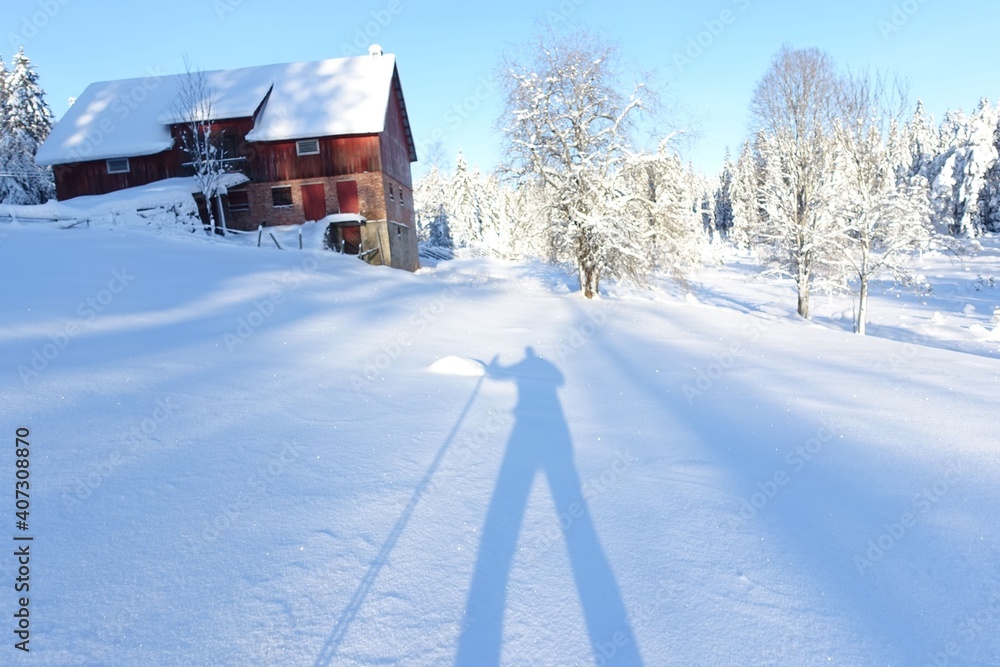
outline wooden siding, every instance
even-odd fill
[[[55,165],[53,169],[56,182],[57,197],[60,201],[78,196],[104,194],[122,189],[146,184],[177,175],[178,167],[170,151],[155,155],[129,158],[130,169],[128,173],[108,174],[105,159],[66,165]]]
[[[380,136],[381,140],[381,159],[384,173],[405,185],[408,189],[412,189],[410,150],[406,127],[404,123],[402,110],[399,100],[401,94],[398,76],[394,74],[392,82],[384,129]]]
[[[83,195],[104,194],[126,188],[139,186],[168,178],[192,175],[191,169],[181,166],[189,160],[182,149],[181,132],[183,126],[175,125],[170,129],[175,145],[170,149],[154,155],[133,157],[129,158],[130,169],[129,173],[107,174],[106,160],[96,160],[53,167],[56,181],[57,199],[62,200]],[[253,119],[221,120],[213,124],[213,131],[237,136],[238,153],[243,154],[243,138],[253,125]],[[243,162],[234,162],[234,170],[242,171]]]
[[[297,156],[295,141],[243,143],[241,152],[248,158],[239,169],[255,183],[277,182],[313,178],[342,176],[381,171],[381,165],[378,135],[354,135],[356,136],[319,138],[320,150],[319,155]]]

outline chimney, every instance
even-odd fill
[[[368,50],[370,56],[374,57],[378,57],[383,55],[382,47],[378,44],[372,44]]]

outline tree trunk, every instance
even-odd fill
[[[593,267],[581,265],[579,270],[580,272],[580,286],[586,298],[591,299],[598,293],[599,276],[597,270]]]
[[[810,319],[810,290],[811,284],[809,272],[800,267],[797,280],[798,300],[798,304],[797,311],[800,316],[806,319]]]
[[[858,315],[855,330],[859,335],[866,336],[866,325],[868,305],[868,292],[869,288],[867,276],[862,275],[860,281],[859,304]]]

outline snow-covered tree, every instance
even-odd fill
[[[985,186],[980,195],[979,207],[981,218],[981,224],[984,231],[993,233],[1000,232],[1000,159],[998,159],[985,175]],[[1000,119],[998,121],[994,136],[994,145],[1000,156]]]
[[[719,183],[714,196],[714,209],[713,216],[716,229],[723,238],[729,238],[732,229],[734,224],[733,197],[735,174],[735,167],[732,162],[729,151],[727,148],[722,172],[719,177]]]
[[[835,132],[838,152],[842,157],[837,169],[843,177],[836,202],[837,225],[834,246],[839,250],[848,277],[857,281],[858,291],[855,331],[863,336],[866,332],[870,284],[882,275],[889,274],[897,283],[912,284],[908,270],[912,252],[925,248],[931,236],[929,208],[925,189],[907,185],[897,180],[898,148],[898,132],[892,108],[893,88],[880,78],[865,75],[850,78],[844,85]]]
[[[763,166],[759,149],[763,136],[758,134],[754,144],[747,140],[736,163],[731,195],[732,217],[732,226],[729,234],[732,242],[739,247],[749,248],[755,245],[757,232],[763,228],[764,214],[759,197],[763,184]]]
[[[968,237],[977,235],[982,225],[982,217],[979,207],[981,195],[986,187],[986,176],[998,159],[995,133],[1000,114],[987,100],[983,100],[970,118],[961,111],[952,111],[947,114],[941,129],[942,153],[936,164],[934,177],[931,181],[931,196],[939,219],[953,233]]]
[[[182,148],[194,173],[193,177],[196,185],[205,198],[211,232],[214,236],[217,232],[214,199],[218,201],[219,216],[224,215],[221,203],[221,195],[225,194],[224,180],[229,168],[223,146],[222,133],[215,128],[213,112],[215,93],[210,86],[204,72],[194,70],[185,58],[185,73],[181,78],[173,105],[174,118],[182,124],[180,135]],[[225,221],[222,217],[221,233],[225,234]]]
[[[461,247],[475,244],[482,240],[483,223],[481,174],[478,169],[470,170],[462,152],[459,151],[449,189],[450,200],[447,208],[452,236],[457,246]]]
[[[933,119],[927,111],[922,101],[918,100],[912,117],[902,132],[906,151],[901,157],[906,170],[905,177],[911,179],[918,176],[929,182],[934,178],[931,172],[940,152],[940,136]]]
[[[12,69],[8,71],[0,58],[0,202],[16,204],[32,204],[41,203],[54,196],[54,184],[51,168],[36,165],[34,159],[40,144],[47,138],[52,126],[52,116],[43,91],[38,82],[38,76],[22,48],[15,55]]]
[[[7,94],[6,99],[8,125],[11,131],[23,130],[36,145],[40,145],[48,136],[51,131],[53,122],[51,110],[45,99],[45,94],[38,82],[38,75],[21,47],[12,61],[12,67],[6,81]]]
[[[642,153],[629,156],[622,172],[621,187],[632,194],[634,216],[644,221],[645,227],[641,234],[646,238],[652,267],[672,274],[681,279],[689,268],[704,261],[707,238],[703,213],[703,196],[695,175],[684,167],[678,155],[668,148],[668,141],[662,141],[657,152],[652,154]]]
[[[414,190],[414,203],[417,228],[420,241],[435,247],[452,248],[453,244],[450,228],[447,203],[450,177],[440,172],[436,166],[432,166],[425,175],[416,182]]]
[[[757,190],[757,198],[766,215],[760,217],[753,234],[759,241],[763,259],[769,271],[789,274],[795,281],[798,292],[798,314],[808,319],[810,312],[810,295],[815,277],[823,275],[833,219],[831,201],[835,194],[835,145],[833,139],[833,124],[841,83],[830,59],[817,49],[794,50],[786,46],[778,54],[754,93],[750,108],[754,123],[760,133],[759,158],[763,161],[762,180]]]
[[[556,256],[572,260],[577,266],[581,289],[588,299],[598,293],[601,278],[605,275],[641,281],[649,267],[645,223],[635,218],[633,197],[615,186],[630,148],[633,116],[642,108],[639,85],[631,95],[623,93],[619,81],[616,49],[590,34],[581,33],[539,44],[524,61],[505,62],[502,84],[505,95],[505,109],[501,122],[510,172],[522,183],[539,183],[545,207],[543,220]]]

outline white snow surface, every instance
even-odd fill
[[[204,72],[205,83],[212,96],[211,104],[213,119],[251,118],[261,108],[254,127],[247,135],[247,141],[272,141],[382,132],[384,124],[396,59],[391,53],[376,57],[362,56]],[[150,155],[172,148],[173,142],[168,125],[186,121],[177,108],[178,92],[187,80],[186,75],[161,75],[154,73],[145,78],[91,83],[61,118],[35,156],[40,166],[110,158]]]
[[[0,217],[11,217],[21,220],[87,220],[113,214],[126,213],[155,208],[182,207],[196,210],[193,194],[201,192],[193,177],[176,177],[100,195],[87,195],[61,201],[51,200],[39,205],[16,205],[0,204]],[[243,174],[234,172],[225,174],[221,178],[222,188],[234,187],[250,180]]]
[[[995,332],[1000,294],[987,278],[1000,271],[996,244],[961,266],[940,255],[921,259],[932,296],[877,293],[872,296],[872,337],[850,334],[849,300],[818,298],[816,322],[794,319],[794,290],[788,281],[749,282],[749,259],[734,255],[681,290],[666,284],[648,293],[617,288],[593,302],[578,297],[571,278],[553,267],[479,259],[444,262],[415,274],[368,266],[350,257],[116,228],[0,223],[2,302],[0,402],[7,437],[0,518],[14,535],[14,430],[30,428],[31,654],[12,648],[15,562],[10,548],[0,560],[8,638],[0,663],[7,665],[529,665],[873,665],[1000,664],[1000,460],[996,424],[1000,345],[975,327]],[[466,367],[481,358],[485,376],[432,373],[435,364]]]

